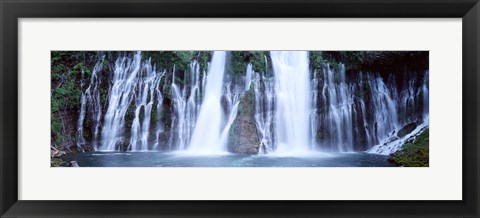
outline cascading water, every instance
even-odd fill
[[[154,99],[155,89],[157,87],[160,80],[163,75],[158,76],[155,68],[152,68],[151,61],[152,60],[148,60],[142,67],[139,73],[139,77],[135,85],[133,90],[138,95],[134,97],[135,111],[135,116],[132,123],[130,141],[129,145],[128,150],[139,151],[144,151],[149,150],[149,145],[148,140],[150,128],[150,121],[152,109],[154,103]],[[140,116],[143,109],[143,120],[141,120]]]
[[[142,62],[142,53],[138,52],[121,55],[110,65],[111,73],[102,73],[105,66],[104,56],[100,58],[92,69],[88,86],[86,72],[82,72],[81,86],[83,91],[81,96],[77,126],[77,146],[80,150],[89,142],[94,150],[111,151],[183,150],[192,154],[218,154],[226,152],[230,129],[236,121],[242,99],[246,92],[252,91],[251,99],[252,117],[256,130],[252,135],[258,137],[258,152],[293,155],[310,153],[314,150],[334,152],[368,151],[372,153],[389,154],[402,145],[394,134],[405,125],[414,122],[419,126],[412,134],[417,133],[428,124],[428,70],[422,73],[409,71],[393,74],[384,74],[364,72],[346,72],[344,65],[323,64],[317,69],[309,69],[308,53],[272,51],[269,57],[265,57],[265,72],[254,72],[252,63],[246,65],[245,73],[240,77],[238,73],[226,70],[226,52],[216,51],[206,70],[201,71],[200,64],[194,59],[187,70],[157,71],[147,56]],[[109,87],[106,95],[100,92],[102,86]],[[273,73],[268,73],[269,66],[273,67]],[[273,61],[268,65],[269,58]]]
[[[162,79],[166,72],[164,71],[158,75],[160,75],[161,76],[157,78],[155,90],[157,96],[156,113],[159,117],[163,115],[163,102],[164,98],[161,89],[160,84]],[[162,120],[161,119],[157,119],[156,125],[155,142],[153,146],[153,150],[159,150],[160,146],[160,136],[164,131],[164,124]]]
[[[424,76],[422,88],[423,100],[423,114],[424,116],[428,116],[429,112],[429,82],[428,84],[429,78],[429,70],[425,71]]]
[[[81,103],[79,117],[77,127],[77,147],[82,149],[85,144],[85,140],[83,136],[83,132],[84,120],[86,115],[87,109],[87,104],[89,105],[88,110],[90,111],[92,123],[94,127],[92,133],[92,142],[93,148],[97,148],[99,146],[97,144],[100,126],[102,114],[102,108],[100,100],[100,92],[99,90],[101,82],[100,78],[98,74],[103,68],[104,57],[102,57],[96,64],[91,72],[90,84],[87,88],[82,94],[81,99]],[[84,76],[85,72],[82,69],[82,77],[81,84],[82,90],[84,83]]]
[[[312,103],[310,115],[310,130],[311,140],[310,145],[312,150],[314,150],[315,149],[317,144],[316,137],[317,132],[316,131],[318,128],[318,100],[317,102],[318,94],[318,83],[317,72],[316,69],[313,73],[313,78],[311,82],[311,84],[312,92],[311,90],[312,97],[311,101]]]
[[[259,137],[260,141],[260,151],[259,153],[263,154],[272,152],[274,149],[274,108],[274,83],[274,79],[265,77],[260,75],[259,73],[255,73],[254,85],[255,101],[255,114],[254,116]]]
[[[312,130],[314,138],[319,140],[320,148],[325,151],[344,152],[367,149],[377,143],[389,133],[398,127],[398,123],[396,105],[392,97],[392,91],[387,88],[382,78],[377,75],[359,73],[355,82],[350,82],[346,80],[346,75],[344,65],[340,64],[337,70],[332,69],[328,64],[324,67],[322,79],[323,83],[318,89],[322,91],[319,100],[323,106],[319,106],[323,112],[319,116],[319,122],[315,127],[318,129]],[[367,108],[365,103],[366,99],[369,103]]]
[[[102,134],[102,144],[97,150],[108,151],[122,150],[125,134],[125,118],[127,112],[132,105],[134,106],[134,116],[131,127],[129,142],[127,146],[127,150],[138,151],[142,151],[149,150],[150,119],[155,96],[158,92],[158,85],[164,72],[158,73],[152,65],[150,60],[142,63],[141,58],[141,53],[137,52],[133,58],[127,57],[122,57],[117,59],[113,76],[112,84],[109,90],[108,103],[108,108],[105,116]],[[161,95],[156,97],[162,99]]]
[[[310,83],[311,105],[309,109],[309,123],[308,128],[310,136],[308,144],[312,149],[328,152],[338,152],[365,151],[386,140],[392,133],[407,123],[421,119],[414,114],[422,114],[422,111],[416,111],[422,103],[423,113],[428,115],[428,71],[423,78],[423,84],[408,85],[408,81],[398,90],[394,78],[390,79],[387,85],[379,74],[369,73],[359,73],[348,79],[343,64],[339,64],[335,70],[327,64],[320,69],[311,69],[312,74]],[[274,131],[279,127],[275,127],[277,122],[283,122],[283,120],[272,119],[278,111],[275,107],[278,95],[274,87],[276,83],[276,78],[261,76],[257,72],[253,81],[255,94],[255,119],[259,135],[261,153],[272,153],[278,145],[276,138],[279,133]],[[403,108],[407,108],[405,99],[410,99],[411,104],[408,111]],[[407,78],[415,78],[417,74],[412,72]],[[410,116],[397,117],[403,111]]]
[[[375,126],[374,132],[375,136],[374,138],[378,141],[384,137],[390,132],[394,130],[399,127],[397,115],[397,108],[392,96],[391,92],[380,77],[374,78],[369,73],[368,83],[371,88],[372,92],[372,97],[374,114]]]
[[[310,93],[308,59],[308,53],[305,51],[270,51],[275,78],[276,110],[275,114],[276,120],[275,130],[277,137],[277,145],[275,151],[281,153],[302,153],[306,152],[310,149],[309,130],[309,117],[311,104]]]
[[[396,100],[388,104],[390,106],[390,110],[397,109],[395,113],[391,112],[393,114],[398,114],[403,118],[391,126],[390,127],[390,131],[384,131],[377,135],[377,143],[367,151],[368,153],[383,154],[388,155],[400,149],[403,144],[410,140],[423,131],[428,128],[429,122],[428,77],[428,70],[423,73],[423,77],[421,80],[415,73],[409,72],[405,72],[405,76],[408,80],[403,81],[403,89],[398,92],[398,96],[395,96]],[[406,124],[410,125],[414,124],[416,127],[409,133],[403,136],[397,134],[399,127]],[[392,93],[397,93],[397,91],[393,89]]]
[[[353,87],[346,83],[344,66],[340,65],[338,73],[335,73],[329,65],[324,73],[324,91],[327,92],[323,94],[328,96],[329,103],[328,101],[325,117],[326,123],[328,127],[330,137],[330,144],[335,146],[330,150],[334,151],[339,151],[341,152],[352,151],[353,140],[352,123],[352,116],[354,112],[352,107],[353,103]],[[335,75],[339,73],[339,76]]]
[[[250,88],[251,83],[253,74],[254,74],[253,68],[252,64],[248,64],[247,67],[245,79],[245,91],[249,90]]]
[[[133,100],[133,91],[138,80],[137,75],[141,67],[141,53],[138,51],[132,59],[125,57],[117,59],[115,63],[115,68],[113,78],[113,84],[109,90],[108,107],[104,121],[104,127],[102,133],[102,145],[97,149],[105,151],[113,151],[121,149],[119,144],[123,142],[125,120],[125,116],[132,100]]]
[[[193,132],[199,111],[200,105],[200,68],[197,61],[193,61],[190,65],[190,71],[186,71],[184,77],[191,84],[190,87],[185,86],[182,88],[175,83],[175,74],[173,74],[172,82],[171,86],[174,105],[173,106],[174,115],[172,118],[172,128],[169,143],[170,150],[183,150],[187,149]]]
[[[209,65],[209,78],[204,72],[201,80],[200,66],[196,60],[192,61],[189,71],[184,71],[183,84],[178,84],[175,75],[175,68],[172,73],[172,81],[170,85],[172,105],[172,116],[168,131],[170,137],[165,141],[165,125],[161,117],[164,112],[163,103],[166,84],[163,78],[167,71],[157,72],[151,61],[141,61],[141,53],[137,52],[133,56],[125,55],[118,58],[113,68],[113,76],[109,90],[108,95],[106,112],[102,124],[102,106],[98,89],[100,82],[97,72],[102,70],[104,59],[99,60],[92,73],[90,85],[82,95],[78,125],[77,143],[80,148],[85,142],[83,135],[84,120],[87,113],[91,115],[95,126],[93,136],[100,135],[98,127],[103,126],[101,134],[102,139],[100,146],[94,146],[94,150],[109,151],[124,150],[135,151],[158,150],[164,149],[171,150],[188,150],[200,154],[206,154],[224,151],[228,136],[229,129],[236,117],[240,96],[245,92],[247,84],[253,75],[251,64],[247,70],[241,88],[235,83],[222,81],[225,68],[225,52],[216,52],[212,61]],[[217,119],[218,133],[210,143],[212,150],[207,149],[204,153],[202,146],[190,146],[196,124],[205,126],[199,129],[208,129],[212,118]],[[212,106],[222,113],[211,116]],[[203,118],[199,119],[201,106],[205,108]],[[222,107],[221,102],[222,97],[227,103]],[[202,98],[206,100],[202,106]],[[203,151],[196,152],[196,148]]]
[[[221,142],[221,135],[223,118],[222,107],[220,102],[222,94],[223,78],[225,69],[226,53],[225,51],[215,51],[213,55],[211,65],[210,63],[203,96],[203,100],[191,140],[189,151],[195,154],[211,154],[222,153],[226,151],[225,147]]]
[[[228,135],[231,127],[237,115],[240,98],[240,96],[244,93],[245,89],[239,89],[237,85],[232,85],[232,82],[229,82],[224,85],[223,92],[223,98],[226,99],[226,109],[227,119],[222,131],[220,139],[220,144],[225,146],[228,140]],[[251,74],[252,69],[250,67],[250,73],[248,67],[245,80],[245,86],[249,86]]]

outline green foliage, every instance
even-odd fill
[[[251,51],[253,52],[248,52],[248,60],[251,64],[252,63],[253,70],[256,72],[266,72],[266,68],[265,57],[269,56],[268,55],[268,52],[264,51]]]
[[[91,74],[91,70],[94,63],[88,62],[86,60],[86,52],[82,52],[52,51],[51,54],[51,139],[52,143],[59,147],[64,146],[63,143],[69,143],[67,139],[75,138],[71,134],[75,134],[75,132],[71,133],[64,130],[68,129],[63,126],[60,117],[60,113],[73,114],[77,114],[80,107],[80,101],[82,93],[81,82],[82,74],[84,74],[83,78],[88,81]],[[95,53],[91,53],[88,55],[95,55]],[[72,125],[69,122],[68,125]]]
[[[208,64],[211,60],[211,52],[207,51],[195,51],[194,54],[194,56],[199,64],[200,64],[200,71],[206,71],[208,66]]]
[[[52,113],[62,110],[78,110],[82,91],[80,88],[80,82],[82,71],[85,77],[91,76],[90,68],[81,58],[80,52],[60,52],[52,51],[51,66],[51,86],[52,84],[51,109]]]
[[[54,141],[57,145],[61,144],[63,138],[62,136],[62,132],[61,132],[63,127],[60,119],[56,117],[52,114],[51,121],[51,136]]]
[[[363,51],[351,52],[344,52],[346,51],[342,52],[341,51],[343,59],[342,61],[346,63],[349,63],[345,66],[345,70],[356,70],[361,68],[362,64],[364,64],[365,54],[367,52]]]
[[[329,62],[329,65],[331,69],[335,72],[339,72],[340,68],[340,64],[335,61],[331,61],[333,62]]]
[[[169,71],[173,71],[174,66],[176,71],[184,71],[189,69],[189,66],[192,60],[198,56],[198,52],[188,51],[147,51],[142,53],[142,58],[146,59],[147,58],[151,58],[152,62],[156,64],[159,69],[165,69]]]
[[[243,75],[245,72],[248,62],[247,56],[247,52],[243,51],[233,51],[229,53],[230,59],[229,57],[229,62],[227,65],[227,70],[235,75]]]
[[[77,83],[77,81],[69,79],[65,79],[63,83],[54,90],[51,103],[52,108],[52,112],[56,112],[60,110],[75,110],[79,109],[79,105],[82,91]]]
[[[265,57],[268,57],[268,51],[232,51],[228,53],[230,54],[229,62],[227,65],[227,70],[231,72],[235,75],[244,75],[247,66],[250,62],[252,65],[252,67],[255,72],[266,72],[266,66]]]
[[[174,63],[175,63],[179,70],[186,70],[188,69],[190,64],[194,57],[193,54],[193,52],[189,51],[176,51],[174,52],[175,56]]]
[[[389,160],[399,165],[409,167],[429,167],[429,130],[428,128],[423,132],[417,136],[413,144],[403,144],[402,149],[392,154]]]
[[[324,62],[321,51],[310,51],[309,54],[309,61],[310,69],[313,70],[317,69],[321,69],[322,65]]]

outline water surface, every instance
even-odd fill
[[[300,156],[266,155],[251,155],[229,154],[207,155],[199,156],[176,152],[88,152],[75,154],[68,157],[68,161],[74,160],[78,163],[80,167],[394,167],[396,165],[388,161],[388,156],[363,153],[316,153]]]

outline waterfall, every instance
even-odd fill
[[[240,96],[244,93],[245,89],[239,89],[237,85],[232,85],[232,82],[226,82],[223,88],[223,93],[222,97],[226,100],[226,109],[227,119],[222,131],[220,139],[220,144],[225,146],[228,140],[228,135],[231,127],[236,117],[238,112],[238,108],[240,101]],[[245,87],[250,83],[249,78],[249,73],[251,73],[252,69],[248,70],[247,68],[245,80]]]
[[[160,73],[156,71],[149,60],[142,63],[141,58],[141,52],[137,52],[133,58],[129,57],[121,57],[116,60],[113,75],[112,84],[109,90],[108,97],[108,106],[104,121],[104,126],[102,132],[102,144],[97,150],[108,151],[123,150],[125,145],[128,150],[137,151],[141,151],[150,150],[149,143],[151,111],[154,104],[155,94],[159,93],[158,86],[164,72]],[[130,107],[133,111],[133,120],[131,124],[130,135],[128,145],[124,144],[126,117],[127,112]],[[160,100],[156,105],[161,107]],[[156,98],[162,99],[161,95]]]
[[[276,152],[283,153],[303,153],[309,150],[309,117],[311,104],[310,101],[310,89],[308,61],[308,53],[305,51],[271,51],[272,64],[275,77],[276,113],[275,112],[277,143]]]
[[[201,83],[200,78],[200,67],[198,61],[193,61],[190,65],[190,70],[185,72],[184,77],[186,81],[183,83],[190,83],[191,86],[183,85],[183,88],[175,83],[175,74],[173,74],[171,88],[172,86],[173,107],[174,115],[172,118],[171,137],[170,135],[169,146],[171,150],[186,150],[190,143],[190,139],[193,133],[196,121],[198,116],[200,105],[200,87]]]
[[[353,88],[350,84],[346,83],[345,70],[343,64],[340,65],[337,73],[328,64],[324,72],[323,96],[324,96],[326,105],[324,117],[324,121],[321,125],[329,126],[327,133],[330,137],[330,139],[327,143],[330,148],[330,151],[336,151],[345,152],[353,150],[353,131],[352,127],[353,105]],[[328,97],[328,104],[327,101],[327,95]]]
[[[370,126],[368,125],[366,112],[366,108],[365,103],[363,99],[364,98],[360,98],[359,103],[360,101],[360,108],[362,116],[363,128],[363,129],[365,132],[365,140],[367,144],[368,145],[372,145],[372,141],[370,133]]]
[[[260,154],[269,153],[274,150],[274,133],[273,129],[274,107],[274,79],[265,77],[260,75],[259,73],[255,73],[254,85],[255,101],[255,114],[254,116],[259,137],[260,145]]]
[[[189,149],[192,153],[201,154],[211,154],[220,153],[226,151],[225,147],[221,142],[221,135],[223,118],[222,107],[220,102],[222,93],[224,71],[225,71],[226,51],[215,51],[212,58],[212,61],[209,67],[204,92],[202,106],[201,104],[199,115],[194,129]]]
[[[141,65],[141,53],[137,52],[133,58],[129,58],[125,57],[116,59],[113,75],[112,86],[110,87],[108,101],[108,108],[104,120],[104,125],[102,133],[102,144],[99,150],[110,151],[121,150],[120,145],[123,141],[124,134],[125,116],[130,104],[133,100],[133,90],[135,87],[137,80],[137,75]]]
[[[248,91],[250,88],[252,77],[253,72],[253,68],[252,64],[248,64],[247,67],[245,79],[245,91]]]
[[[312,150],[314,150],[317,144],[317,139],[316,141],[318,126],[318,99],[317,101],[318,95],[318,83],[317,72],[315,69],[313,72],[313,78],[311,81],[311,86],[312,90],[311,92],[312,96],[311,101],[312,102],[310,116],[310,130],[311,140],[310,145]]]
[[[164,131],[164,125],[163,120],[159,119],[163,114],[163,102],[164,98],[161,90],[160,85],[162,78],[165,75],[166,71],[164,71],[159,74],[160,76],[156,78],[157,81],[153,82],[156,84],[155,89],[155,90],[157,97],[156,113],[157,115],[156,129],[155,138],[155,142],[153,146],[153,150],[159,150],[160,148],[160,136]]]
[[[103,68],[104,57],[102,57],[96,64],[91,72],[90,82],[88,86],[81,96],[81,102],[79,117],[77,124],[77,147],[82,149],[86,142],[83,135],[83,131],[84,121],[87,111],[87,104],[89,104],[88,111],[90,111],[92,124],[93,124],[92,135],[92,147],[96,150],[101,120],[102,112],[102,108],[100,100],[100,87],[101,82],[100,78],[98,74]],[[85,72],[82,69],[81,80],[81,87],[83,90]]]
[[[77,147],[83,150],[83,147],[85,143],[85,140],[83,134],[83,130],[84,120],[86,112],[86,105],[87,103],[86,94],[84,91],[81,96],[81,100],[80,105],[81,103],[79,117],[77,124]],[[84,85],[84,70],[82,70],[81,73],[81,89],[83,89]]]
[[[181,70],[167,70],[164,65],[157,68],[149,57],[143,57],[141,52],[119,54],[105,74],[105,57],[99,57],[91,71],[84,69],[81,73],[80,85],[82,92],[80,98],[78,119],[76,124],[77,136],[77,149],[92,149],[100,151],[141,151],[160,150],[185,151],[194,154],[217,154],[226,152],[230,129],[236,122],[243,95],[251,90],[254,113],[251,121],[255,124],[257,134],[259,143],[259,153],[275,153],[292,155],[309,153],[313,151],[336,152],[368,151],[374,153],[388,153],[399,148],[399,144],[391,143],[400,129],[408,124],[415,123],[423,128],[428,125],[429,103],[429,71],[417,72],[404,69],[395,73],[359,72],[347,71],[342,63],[323,63],[316,69],[309,69],[309,52],[291,51],[271,51],[269,57],[265,56],[265,72],[255,72],[252,63],[247,64],[244,72],[232,72],[227,68],[226,51],[215,51],[208,66],[203,66],[193,57],[189,66],[183,65]],[[271,68],[273,73],[266,72]],[[390,143],[391,147],[385,148]]]
[[[172,129],[170,138],[169,143],[169,149],[173,149],[176,144],[178,150],[184,150],[186,146],[185,143],[186,138],[185,135],[186,126],[185,119],[186,114],[185,113],[187,104],[186,103],[187,99],[186,98],[186,86],[183,90],[175,84],[175,67],[174,65],[172,76],[172,80],[171,89],[173,100],[174,115],[172,118],[172,123],[171,125]]]
[[[135,116],[132,123],[130,141],[129,145],[127,149],[134,151],[144,151],[149,150],[148,140],[149,136],[150,126],[150,121],[152,109],[154,103],[154,99],[155,89],[157,87],[162,75],[158,76],[157,73],[151,64],[151,60],[148,60],[142,67],[139,73],[139,77],[133,89],[136,94],[134,97],[135,111]],[[140,116],[143,109],[143,120],[141,120]]]
[[[423,116],[428,116],[429,112],[429,81],[429,70],[425,71],[424,76],[422,88],[423,100]]]
[[[368,83],[371,88],[373,105],[374,117],[374,133],[376,141],[381,141],[389,133],[399,127],[397,115],[397,108],[396,104],[392,98],[392,93],[388,88],[383,81],[381,77],[374,78],[370,73],[368,76]]]

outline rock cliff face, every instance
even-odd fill
[[[229,140],[228,147],[227,147],[230,152],[246,154],[258,154],[259,150],[260,144],[254,117],[255,109],[254,100],[255,98],[253,88],[253,84],[248,92],[247,91],[241,99],[239,103],[237,116],[231,128],[229,133],[230,135]]]

